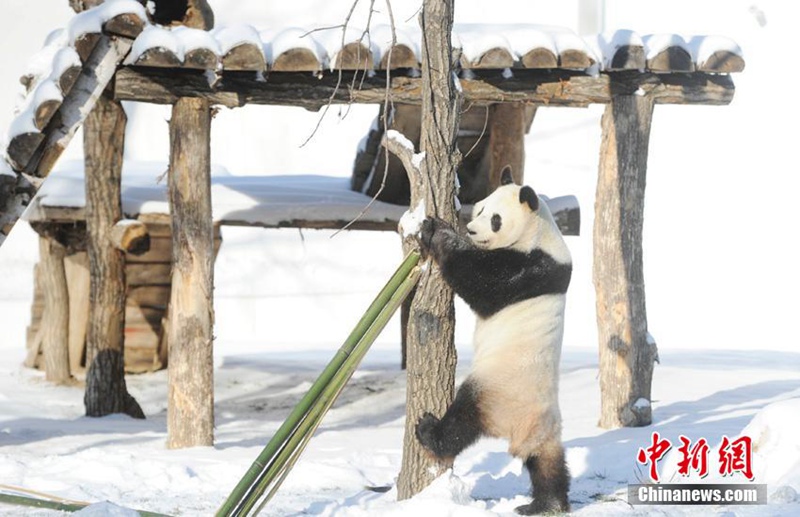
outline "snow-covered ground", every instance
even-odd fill
[[[606,28],[650,33],[721,34],[732,38],[743,48],[747,69],[734,77],[737,97],[728,107],[666,106],[656,108],[650,146],[645,224],[645,269],[650,330],[658,342],[661,361],[654,374],[652,428],[605,431],[597,428],[599,401],[591,271],[591,227],[602,109],[539,109],[527,142],[526,179],[549,196],[576,194],[583,208],[583,236],[567,238],[576,264],[568,305],[561,397],[575,514],[591,515],[634,514],[699,515],[800,515],[800,353],[796,329],[800,253],[792,229],[799,222],[795,206],[800,184],[795,153],[800,108],[783,92],[800,77],[786,57],[793,52],[800,6],[781,0],[677,0],[669,2],[607,1]],[[128,377],[129,387],[149,418],[141,422],[122,417],[84,419],[81,387],[50,387],[39,373],[21,368],[37,250],[35,234],[20,223],[0,250],[0,482],[85,501],[109,500],[128,507],[187,515],[212,514],[337,347],[401,258],[397,235],[362,232],[351,233],[225,228],[215,277],[217,444],[212,448],[165,450],[166,372]],[[399,470],[403,427],[404,377],[399,368],[397,321],[385,331],[269,508],[269,515],[510,515],[528,487],[520,462],[509,458],[501,441],[484,440],[460,456],[453,471],[414,499],[397,504],[394,489],[382,494],[364,488],[392,486]],[[377,111],[373,107],[333,108],[306,147],[320,114],[288,108],[222,109],[214,121],[212,159],[234,174],[302,174],[349,175],[356,147]],[[754,483],[768,484],[769,507],[631,507],[626,503],[625,487],[646,479],[647,467],[636,462],[637,449],[648,446],[653,430],[678,445],[678,435],[707,440],[714,450],[722,437],[747,433],[754,439]],[[63,26],[70,15],[66,0],[4,0],[0,13],[0,70],[0,133],[9,124],[26,58],[37,51],[49,29]],[[520,20],[573,27],[577,24],[576,3],[494,1],[458,0],[457,22],[499,23]],[[126,104],[131,120],[126,153],[134,159],[164,162],[167,155],[167,108]],[[308,2],[272,3],[211,0],[219,24],[247,21],[259,28],[279,16],[307,26]],[[471,317],[460,303],[457,337],[462,376],[470,361]],[[346,15],[349,2],[318,2],[313,12],[326,24]],[[662,477],[677,482],[675,451],[660,463]],[[414,15],[414,2],[395,2],[395,16],[403,21]],[[64,159],[80,158],[80,134]],[[0,505],[0,515],[20,515],[20,509]],[[737,474],[726,481],[747,482]]]

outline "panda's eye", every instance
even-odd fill
[[[481,215],[483,212],[485,207],[481,207],[477,214],[475,216],[476,218],[481,216]]]
[[[491,220],[491,225],[492,231],[496,233],[497,232],[501,229],[502,225],[502,219],[500,215],[498,214],[493,214]]]

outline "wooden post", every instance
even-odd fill
[[[114,413],[124,413],[135,418],[145,418],[139,405],[127,391],[124,375],[124,320],[126,295],[124,255],[114,247],[110,238],[113,227],[122,217],[121,198],[121,182],[126,116],[121,104],[102,95],[87,118],[84,127],[84,136],[87,245],[90,269],[90,309],[86,353],[87,375],[84,401],[87,416],[103,416]]]
[[[181,97],[174,106],[170,123],[170,145],[169,190],[172,225],[173,260],[172,289],[170,302],[169,353],[168,448],[213,445],[214,412],[213,395],[213,228],[211,208],[210,173],[210,136],[211,114],[208,100]]]
[[[651,424],[651,385],[656,349],[648,340],[643,271],[642,236],[645,183],[649,138],[653,109],[653,100],[650,96],[626,95],[615,97],[605,110],[602,120],[602,142],[595,207],[593,272],[595,289],[600,358],[601,413],[599,425],[604,428],[645,426]]]
[[[524,141],[526,130],[526,110],[525,105],[512,103],[499,103],[491,105],[488,120],[490,164],[488,188],[485,193],[486,197],[500,185],[501,172],[506,165],[510,165],[514,179],[517,184],[522,184],[524,176],[524,162],[525,158]]]
[[[407,336],[407,398],[405,431],[402,464],[398,480],[398,499],[403,500],[411,497],[426,487],[451,464],[434,458],[420,444],[415,435],[416,424],[426,411],[441,417],[454,398],[456,355],[454,340],[455,314],[452,291],[442,277],[437,267],[430,267],[423,272],[409,310]],[[399,155],[410,175],[412,208],[424,202],[426,215],[439,217],[456,226],[458,220],[455,208],[456,186],[456,172],[461,159],[457,146],[457,134],[461,105],[460,89],[453,70],[451,41],[454,7],[453,0],[425,0],[420,21],[423,36],[422,71],[422,105],[421,152],[425,154],[423,160],[412,159],[410,145],[389,147],[391,151]]]
[[[65,260],[65,268],[69,298],[69,355],[70,371],[74,374],[83,370],[82,363],[85,347],[90,308],[90,278],[88,257],[86,252],[81,251],[67,256]]]
[[[64,384],[71,380],[68,353],[69,315],[69,302],[64,262],[66,251],[65,247],[51,237],[40,237],[40,270],[45,304],[42,322],[44,361],[46,380],[59,384]]]

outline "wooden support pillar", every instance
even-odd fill
[[[601,401],[600,427],[606,428],[645,426],[651,424],[651,385],[656,349],[648,340],[643,269],[642,236],[646,171],[649,139],[654,100],[648,96],[628,95],[615,97],[605,110],[602,120],[602,139],[595,209],[593,274],[595,289],[599,345]]]
[[[169,194],[172,219],[173,267],[170,305],[169,352],[168,438],[167,447],[172,448],[213,445],[214,411],[213,384],[213,227],[211,207],[210,172],[210,136],[211,114],[208,101],[194,98],[181,98],[174,105],[170,122],[170,139]]]
[[[517,184],[522,184],[524,177],[524,161],[525,157],[524,142],[527,126],[526,108],[524,104],[506,103],[498,103],[490,106],[488,126],[489,136],[489,153],[490,157],[489,180],[485,195],[487,196],[500,186],[501,170],[507,165],[511,166],[513,178]]]
[[[69,314],[69,302],[64,262],[66,251],[65,247],[54,239],[46,237],[40,237],[40,271],[44,297],[44,311],[41,324],[42,329],[45,375],[46,380],[59,384],[66,384],[71,379],[68,354]]]
[[[124,255],[111,242],[111,230],[122,217],[121,196],[121,178],[125,130],[127,119],[121,104],[103,95],[98,100],[85,122],[84,135],[87,242],[90,273],[90,302],[86,357],[87,373],[84,402],[87,416],[103,416],[114,413],[124,413],[135,418],[145,418],[141,407],[127,391],[124,375],[124,327],[126,292]]]

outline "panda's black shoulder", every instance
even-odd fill
[[[528,252],[507,249],[485,250],[476,250],[472,260],[456,261],[449,263],[444,272],[447,279],[457,292],[479,316],[486,318],[513,304],[548,294],[565,294],[570,283],[572,268],[571,263],[561,263],[554,259],[552,255],[541,249],[535,248]]]

